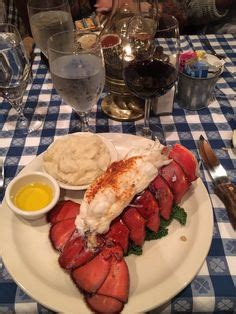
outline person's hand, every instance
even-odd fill
[[[33,57],[34,43],[35,45],[33,38],[29,36],[27,36],[23,38],[23,44],[25,48],[27,55],[30,61],[32,61],[32,60],[34,56]]]

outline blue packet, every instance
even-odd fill
[[[185,74],[192,77],[194,76],[194,73],[189,65],[185,65],[183,72]]]
[[[209,68],[207,64],[205,62],[201,61],[198,61],[192,65],[192,67],[194,71],[194,76],[200,78],[206,78],[208,75],[208,68]]]

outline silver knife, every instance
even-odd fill
[[[229,219],[234,230],[236,230],[236,187],[229,179],[226,171],[220,163],[218,159],[210,145],[205,139],[201,134],[198,144],[200,154],[204,164],[207,169],[208,170],[213,181],[216,195],[221,199],[225,206],[228,214]]]
[[[4,163],[2,158],[0,158],[0,191],[2,191],[4,187]]]

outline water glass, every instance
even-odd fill
[[[27,5],[29,18],[32,34],[36,44],[47,57],[47,41],[49,37],[58,32],[69,30],[73,30],[74,26],[71,13],[69,4],[67,0],[29,0]]]
[[[10,24],[0,24],[0,96],[7,100],[16,111],[18,115],[16,130],[17,133],[29,133],[37,129],[41,126],[42,122],[40,118],[37,120],[31,122],[23,115],[23,105],[22,101],[25,90],[31,77],[31,67],[20,35],[16,27]],[[5,124],[7,130],[13,129],[12,127],[8,127],[12,121]]]
[[[89,115],[93,107],[97,102],[103,90],[105,81],[105,75],[103,55],[101,46],[98,37],[95,33],[80,32],[74,31],[66,31],[51,36],[48,41],[48,53],[50,70],[54,86],[58,93],[64,100],[69,105],[78,113],[81,121],[81,131],[84,132],[89,131]]]

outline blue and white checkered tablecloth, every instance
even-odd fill
[[[217,84],[216,97],[209,107],[199,111],[187,111],[174,104],[173,114],[159,117],[152,115],[151,123],[160,123],[164,131],[167,144],[179,142],[194,152],[198,159],[197,141],[201,133],[209,140],[219,158],[226,169],[232,181],[236,184],[236,153],[231,148],[231,138],[236,119],[236,38],[231,35],[219,36],[209,35],[208,39],[216,52],[227,56],[225,69]],[[229,222],[224,206],[214,193],[212,183],[205,169],[201,166],[200,175],[208,190],[212,202],[214,213],[214,230],[213,239],[210,250],[206,259],[198,274],[190,284],[167,304],[151,313],[190,312],[200,312],[235,313],[236,307],[236,235]],[[0,107],[0,156],[5,159],[6,186],[14,176],[38,154],[43,152],[53,140],[55,136],[66,134],[76,129],[78,118],[68,105],[64,104],[53,88],[51,77],[46,67],[41,61],[38,51],[36,49],[36,56],[33,66],[34,79],[32,84],[28,88],[24,98],[26,116],[35,120],[38,114],[44,115],[45,119],[41,129],[26,136],[18,136],[14,133],[14,129],[9,131],[4,131],[5,121],[10,118],[14,123],[16,115],[7,102],[1,100]],[[52,313],[32,299],[21,290],[12,279],[0,258],[0,313]],[[142,124],[143,120],[132,122],[118,122],[107,118],[101,110],[101,101],[93,108],[90,121],[92,132],[112,132],[135,133],[137,125]],[[204,36],[186,36],[181,38],[181,46],[183,50],[194,49],[206,49],[201,41]],[[2,201],[4,192],[0,196]]]

